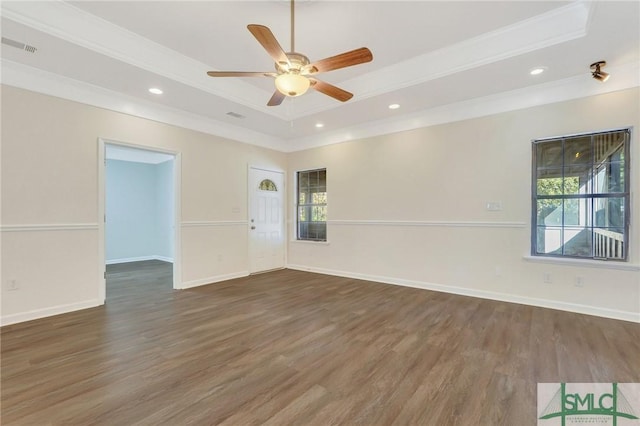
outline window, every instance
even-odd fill
[[[630,207],[629,197],[630,189],[629,169],[630,129],[562,137],[533,141],[532,230],[532,255],[619,260],[627,260],[628,246]]]
[[[302,171],[297,173],[297,240],[326,241],[327,200],[326,179],[326,169],[318,169],[320,170]]]
[[[277,187],[274,182],[268,179],[265,179],[261,181],[259,185],[259,189],[263,191],[272,191],[277,192]]]

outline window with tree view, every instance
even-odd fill
[[[629,220],[629,171],[630,129],[611,131],[555,138],[533,141],[532,230],[532,255],[621,260],[627,260]]]
[[[327,200],[326,179],[326,169],[318,169],[320,170],[302,171],[297,173],[297,239],[301,240],[322,241],[326,241]]]

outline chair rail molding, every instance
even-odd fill
[[[84,230],[98,230],[98,223],[60,223],[58,224],[23,224],[1,225],[0,228],[0,232],[23,232],[46,231],[61,231]]]

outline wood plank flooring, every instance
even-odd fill
[[[519,305],[289,270],[278,271],[182,291],[171,290],[171,265],[152,261],[139,264],[108,267],[108,303],[101,307],[2,328],[1,403],[2,425],[334,425],[497,425],[520,426],[536,424],[536,383],[541,382],[640,382],[640,325],[636,324]]]

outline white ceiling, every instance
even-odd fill
[[[268,25],[285,50],[289,50],[289,2],[284,0],[256,1],[67,1],[2,1],[2,36],[37,47],[36,54],[2,45],[2,79],[4,83],[281,150],[288,151],[330,143],[611,91],[640,85],[640,1],[561,2],[525,1],[347,1],[303,0],[296,2],[296,49],[314,61],[366,45],[373,53],[373,62],[319,75],[322,79],[356,94],[345,104],[313,91],[275,107],[265,106],[274,90],[271,78],[209,78],[207,70],[272,71],[272,60],[245,27],[250,23]],[[589,63],[606,59],[611,78],[605,85],[590,78]],[[537,66],[547,67],[545,73],[532,77],[528,71]],[[165,94],[152,96],[147,89],[159,86]],[[392,111],[387,108],[390,103],[399,103],[402,108]],[[245,118],[232,118],[227,112],[239,113]]]

